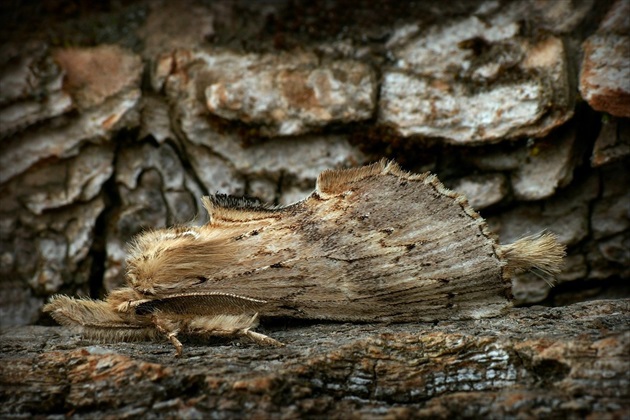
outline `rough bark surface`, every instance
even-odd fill
[[[65,328],[32,326],[10,328],[1,334],[0,416],[53,415],[73,414],[76,418],[117,417],[252,418],[326,417],[331,418],[560,418],[624,418],[630,411],[630,334],[627,327],[630,320],[630,299],[586,302],[558,308],[537,307],[512,309],[505,317],[472,321],[442,321],[434,324],[418,323],[388,325],[354,324],[269,325],[266,331],[287,344],[285,348],[261,348],[249,342],[188,342],[184,356],[178,360],[170,343],[89,343]]]

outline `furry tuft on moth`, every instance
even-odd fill
[[[209,223],[198,227],[176,227],[142,233],[132,242],[127,261],[127,286],[111,292],[104,301],[56,296],[44,307],[61,325],[81,326],[85,336],[112,341],[169,338],[180,356],[183,348],[177,334],[232,337],[245,336],[262,345],[283,345],[272,338],[253,331],[260,318],[287,317],[319,320],[387,322],[433,321],[443,319],[470,319],[502,315],[510,306],[512,274],[519,271],[533,270],[552,276],[559,272],[565,250],[552,234],[545,233],[523,238],[511,244],[499,245],[481,216],[470,207],[465,197],[444,187],[434,175],[406,173],[394,163],[384,161],[356,169],[324,171],[318,178],[315,191],[304,200],[283,208],[266,208],[257,202],[221,195],[202,198],[209,215]]]

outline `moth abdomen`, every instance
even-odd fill
[[[548,232],[541,232],[536,234],[524,237],[510,244],[501,245],[500,249],[506,261],[507,269],[511,273],[516,273],[524,271],[540,271],[546,280],[550,282],[556,274],[560,273],[566,252],[564,245],[559,243],[556,235]]]

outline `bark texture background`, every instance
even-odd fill
[[[465,193],[504,242],[545,229],[555,232],[568,247],[567,263],[554,289],[534,275],[520,275],[512,285],[517,304],[563,305],[595,298],[622,298],[629,295],[630,251],[630,0],[502,1],[489,0],[436,2],[300,1],[187,1],[131,1],[91,4],[70,1],[12,2],[1,5],[0,86],[0,327],[52,323],[40,313],[42,305],[54,292],[98,297],[124,282],[125,243],[140,230],[202,219],[199,196],[216,192],[253,195],[273,204],[288,204],[311,192],[318,173],[327,168],[356,166],[388,156],[412,172],[433,171],[449,187]],[[579,312],[607,322],[597,304],[554,309],[519,309],[510,320],[486,321],[486,333],[476,336],[469,325],[456,325],[421,337],[417,325],[379,327],[339,325],[292,326],[285,331],[287,343],[305,340],[293,350],[235,349],[224,367],[240,377],[275,360],[289,373],[250,382],[209,380],[205,373],[180,373],[177,367],[187,363],[140,355],[163,351],[159,345],[91,347],[56,329],[35,326],[3,332],[3,390],[14,398],[4,413],[128,412],[125,404],[72,399],[76,382],[119,365],[120,381],[157,387],[140,410],[185,414],[182,410],[226,410],[237,414],[275,411],[286,394],[295,402],[281,414],[357,412],[403,415],[415,410],[428,415],[466,414],[465,408],[483,400],[496,417],[500,405],[524,406],[503,413],[621,413],[626,407],[628,373],[611,368],[620,378],[613,399],[594,378],[608,369],[602,355],[627,345],[627,323],[617,322],[610,339],[606,327],[579,344],[598,367],[584,376],[591,390],[566,392],[556,400],[551,388],[580,370],[568,361],[544,363],[546,345],[530,345],[531,360],[542,357],[542,370],[531,369],[491,395],[474,388],[479,380],[453,375],[438,379],[456,384],[442,392],[426,391],[424,362],[432,372],[452,343],[472,348],[489,361],[492,343],[553,339],[554,328],[564,331],[562,346],[574,346],[582,325],[554,321],[538,334],[534,327],[509,336],[501,322],[512,323],[531,310],[533,318]],[[400,374],[413,376],[379,389],[367,355],[374,345],[378,353],[400,361]],[[12,358],[33,366],[25,388],[6,390]],[[331,356],[318,339],[349,331],[338,356]],[[226,347],[201,347],[206,370]],[[97,393],[125,400],[109,378]],[[80,380],[61,367],[68,363],[86,368]],[[627,301],[606,303],[623,315],[627,316]],[[48,389],[49,402],[35,400],[41,386]],[[345,360],[342,374],[325,359]],[[301,395],[298,370],[310,378]],[[367,373],[352,380],[353,368]],[[139,367],[148,380],[132,376]],[[175,397],[178,388],[191,397]]]

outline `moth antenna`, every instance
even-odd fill
[[[48,313],[60,324],[64,326],[75,327],[80,329],[84,338],[93,339],[104,342],[129,341],[152,339],[156,336],[156,330],[140,319],[135,320],[130,318],[124,319],[111,307],[111,303],[106,301],[87,299],[77,299],[62,295],[56,295],[51,298],[48,304],[44,306],[43,310]],[[119,289],[122,296],[132,289]]]
[[[502,245],[499,247],[504,257],[507,261],[507,269],[511,272],[531,271],[539,275],[543,274],[549,278],[552,278],[561,271],[563,258],[566,254],[566,247],[562,244],[558,242],[556,235],[548,232],[543,232],[522,238],[511,244]]]

